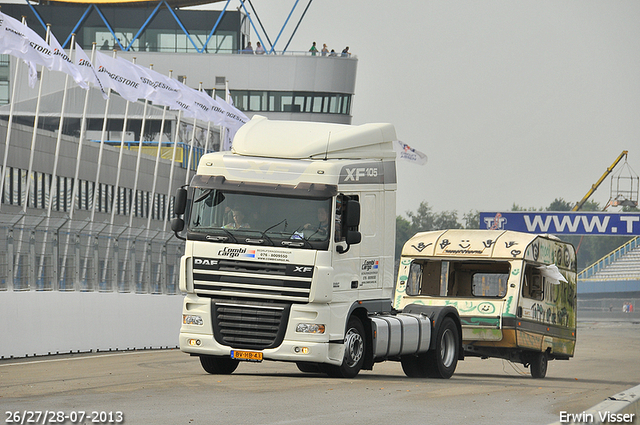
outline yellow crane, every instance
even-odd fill
[[[572,211],[578,211],[584,204],[592,195],[600,185],[613,170],[616,166],[622,159],[623,157],[626,159],[628,152],[627,150],[624,150],[616,159],[611,166],[607,168],[605,172],[596,183],[592,185],[592,186],[585,196],[573,207]]]

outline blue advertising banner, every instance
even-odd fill
[[[509,230],[531,233],[540,233],[574,235],[605,235],[628,236],[640,235],[640,213],[610,213],[588,212],[481,212],[480,217],[480,229]]]

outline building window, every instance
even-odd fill
[[[337,114],[350,115],[351,98],[351,94],[308,92],[286,92],[233,90],[231,93],[234,104],[237,108],[245,112],[288,112],[311,113]]]

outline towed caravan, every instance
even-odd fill
[[[502,358],[529,366],[533,378],[545,378],[548,360],[567,360],[573,356],[576,340],[576,254],[573,246],[553,236],[494,230],[446,230],[418,233],[404,244],[394,300],[394,308],[402,309],[409,304],[422,304],[432,306],[455,306],[459,313],[462,326],[464,355]]]

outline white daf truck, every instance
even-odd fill
[[[236,133],[232,151],[203,155],[190,185],[177,191],[172,228],[186,243],[180,266],[180,290],[185,293],[179,343],[182,351],[198,357],[205,371],[215,374],[231,374],[242,360],[258,362],[265,360],[295,362],[302,372],[321,372],[336,377],[352,377],[384,360],[400,361],[407,376],[450,378],[462,353],[461,324],[455,307],[408,305],[401,312],[393,309],[396,178],[396,163],[392,143],[397,136],[391,124],[367,124],[358,126],[318,123],[273,121],[256,116]]]

